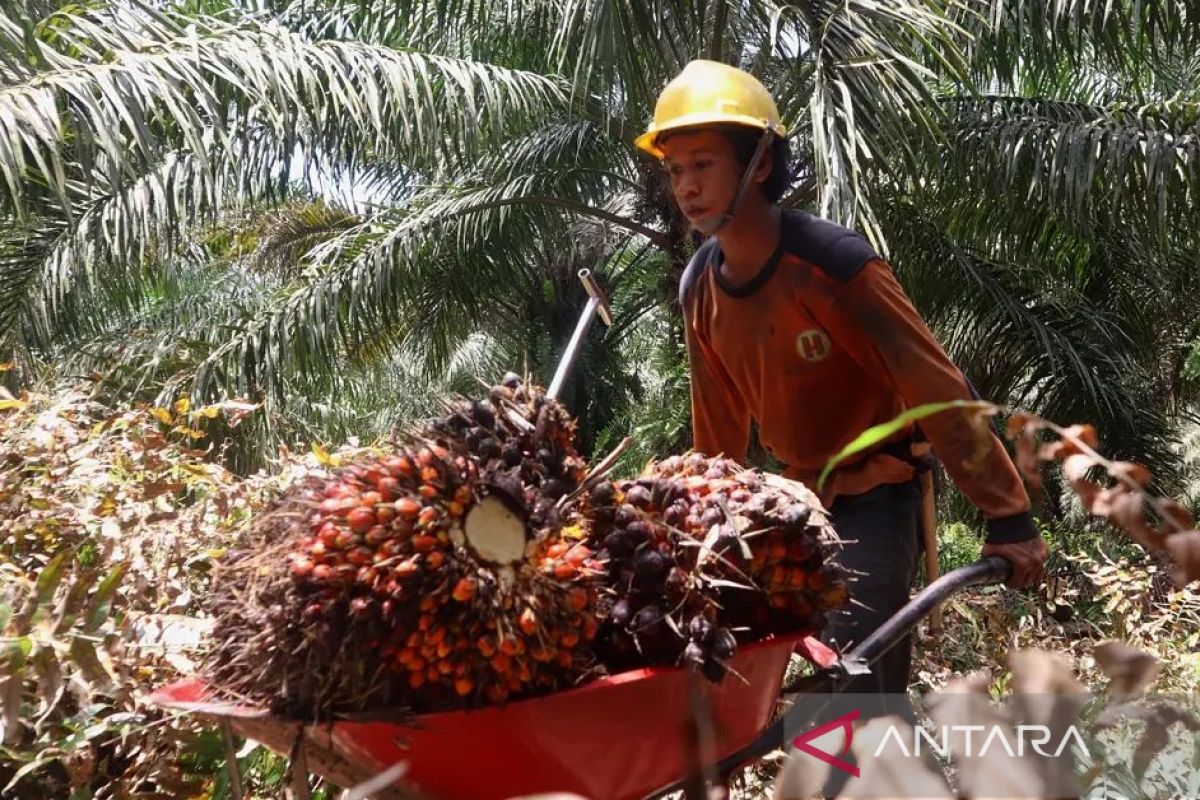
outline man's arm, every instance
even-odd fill
[[[962,372],[953,364],[913,306],[886,263],[873,258],[844,285],[833,302],[830,324],[841,328],[839,340],[847,343],[851,354],[866,370],[892,384],[909,408],[933,402],[973,398]],[[1013,462],[998,437],[990,431],[981,453],[978,435],[963,414],[950,411],[928,417],[918,422],[956,484],[985,517],[987,530],[985,553],[1004,556],[1014,567],[1010,585],[1023,586],[1040,580],[1045,549],[1032,520],[1028,495]]]

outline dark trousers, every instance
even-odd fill
[[[824,641],[843,651],[860,642],[907,602],[923,548],[921,532],[921,497],[918,480],[901,484],[882,485],[861,495],[837,497],[830,510],[833,524],[844,544],[838,558],[841,564],[856,573],[850,580],[851,596],[856,602],[848,606],[843,613],[831,613]],[[845,691],[852,694],[905,693],[909,683],[912,655],[912,638],[907,636],[876,662],[871,674],[855,678]]]

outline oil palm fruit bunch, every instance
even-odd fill
[[[597,632],[597,595],[605,571],[586,542],[591,523],[564,501],[584,476],[584,462],[573,449],[573,420],[541,391],[510,374],[483,399],[458,401],[442,416],[396,445],[334,471],[311,474],[253,526],[252,540],[226,560],[215,584],[213,608],[216,623],[207,669],[214,687],[265,704],[275,712],[309,718],[382,707],[401,707],[416,711],[483,705],[572,685],[594,666],[587,646]]]
[[[826,613],[849,602],[846,577],[831,559],[839,543],[816,497],[800,484],[746,469],[731,460],[692,453],[653,463],[637,479],[599,483],[589,489],[586,513],[594,520],[589,542],[607,568],[612,597],[605,600],[605,619],[594,649],[608,668],[618,669],[645,664],[684,664],[719,682],[739,643],[749,643],[771,633],[818,632],[825,626]]]

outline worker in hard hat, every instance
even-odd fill
[[[673,197],[690,224],[708,237],[690,261],[679,287],[691,373],[694,449],[745,460],[752,420],[757,422],[762,443],[785,466],[784,475],[817,490],[817,477],[829,459],[866,428],[894,419],[906,409],[937,401],[973,399],[970,384],[936,341],[884,260],[853,230],[778,204],[789,184],[787,135],[772,97],[758,80],[742,70],[711,61],[693,61],[661,92],[650,127],[635,143],[663,164]],[[967,418],[952,410],[928,417],[837,468],[818,492],[845,544],[840,560],[859,575],[852,589],[859,604],[831,620],[828,636],[841,646],[859,642],[907,601],[921,550],[919,473],[924,467],[915,439],[924,438],[966,497],[984,513],[987,534],[982,554],[1001,556],[1011,564],[1010,586],[1025,587],[1041,580],[1047,548],[1031,520],[1029,497],[1000,439],[991,433],[982,446]],[[848,693],[906,692],[909,681],[911,643],[892,648],[872,673],[848,687]]]

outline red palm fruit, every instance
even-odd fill
[[[419,610],[426,612],[432,611],[438,604],[438,602],[434,595],[428,594],[424,594],[419,603]]]
[[[404,497],[394,501],[394,508],[397,514],[401,519],[412,520],[416,520],[421,511],[421,505],[414,499],[410,497]]]
[[[325,523],[320,530],[318,534],[319,541],[327,547],[332,547],[336,545],[337,538],[343,529],[329,523]]]
[[[412,546],[414,551],[420,553],[428,553],[434,550],[437,545],[437,540],[434,536],[430,536],[425,534],[418,534],[412,538]]]
[[[494,644],[485,637],[479,637],[476,642],[476,650],[485,658],[489,659],[496,654],[496,649]]]
[[[774,561],[783,560],[787,555],[787,543],[780,537],[776,537],[770,544],[768,554],[769,560]]]
[[[444,659],[449,656],[453,649],[451,644],[443,640],[436,645],[436,654],[438,658]],[[453,666],[452,662],[445,662],[449,666]]]
[[[530,608],[525,608],[518,617],[518,624],[522,632],[531,637],[537,630],[537,619],[534,611]]]
[[[472,493],[470,487],[466,485],[462,485],[456,490],[453,496],[453,501],[463,505],[468,504],[472,498]]]
[[[453,517],[461,517],[465,510],[464,505],[456,501],[452,501],[446,504],[447,512]]]
[[[331,568],[326,564],[316,564],[312,571],[312,579],[318,582],[327,582],[332,574]]]
[[[359,505],[370,509],[373,511],[375,507],[383,503],[383,497],[381,493],[377,491],[367,491],[360,496],[359,501]]]
[[[404,580],[409,578],[418,571],[418,566],[414,559],[409,558],[399,563],[393,569],[393,573],[397,579]]]
[[[303,615],[306,619],[315,620],[321,617],[324,611],[324,607],[322,603],[314,602],[305,607]]]
[[[376,485],[378,492],[382,498],[383,502],[391,502],[400,497],[404,492],[398,479],[389,475],[381,478]]]
[[[768,596],[768,603],[772,609],[785,609],[789,604],[788,596],[784,594],[775,593]]]
[[[439,497],[441,494],[441,489],[429,483],[423,483],[418,489],[418,494],[425,499],[433,499]]]
[[[584,617],[583,626],[583,634],[585,639],[589,641],[595,638],[598,628],[598,623],[596,619],[591,616]]]
[[[491,683],[486,686],[485,691],[489,701],[498,705],[503,703],[507,698],[508,694],[504,687],[497,683]]]
[[[380,546],[390,538],[391,533],[381,524],[370,527],[365,533],[363,539],[366,545],[376,548]]]
[[[565,555],[570,548],[570,543],[560,541],[550,545],[546,552],[546,557],[550,559],[558,559]]]
[[[421,467],[420,474],[420,478],[424,485],[438,484],[441,483],[442,478],[436,467],[432,466]]]
[[[426,563],[429,569],[436,571],[444,565],[445,561],[445,556],[443,552],[436,550],[426,555]]]
[[[367,484],[373,486],[383,477],[383,470],[377,465],[373,465],[364,468],[362,475],[363,481]]]
[[[410,477],[413,475],[413,466],[411,460],[404,456],[392,456],[385,459],[383,463],[383,467],[389,476],[396,479]]]
[[[323,561],[329,549],[324,542],[319,540],[312,545],[309,549],[309,552],[313,559],[320,561]]]
[[[383,504],[376,508],[375,514],[380,525],[388,526],[395,519],[396,513],[393,505]]]
[[[489,662],[493,670],[496,674],[501,676],[509,674],[512,667],[511,657],[506,653],[502,652],[498,652],[491,657]]]
[[[351,530],[360,533],[364,532],[371,527],[377,524],[377,519],[373,510],[365,507],[359,507],[351,511],[347,516],[347,522]]]
[[[569,600],[572,610],[581,611],[588,606],[589,598],[587,591],[580,587],[575,587],[569,590]]]
[[[409,687],[414,690],[420,689],[425,684],[425,675],[423,671],[418,671],[414,670],[409,674],[408,683]]]
[[[568,628],[563,630],[559,638],[559,645],[565,649],[570,649],[575,647],[579,642],[579,636],[577,631]]]
[[[308,558],[302,557],[294,557],[291,566],[291,571],[293,578],[300,580],[306,579],[310,577],[314,569],[314,562]]]
[[[358,540],[355,534],[349,531],[340,530],[334,540],[334,548],[337,550],[345,550],[353,546]]]
[[[573,655],[569,650],[563,650],[558,653],[557,661],[560,667],[569,668],[572,666],[574,660]]]
[[[333,498],[341,496],[347,487],[343,482],[334,481],[325,485],[322,491],[322,496],[325,498]]]
[[[468,577],[463,577],[457,582],[452,592],[453,599],[459,602],[467,602],[473,597],[475,590],[475,580]]]
[[[431,506],[426,507],[421,509],[417,521],[418,526],[427,527],[437,520],[438,514],[437,509]]]
[[[554,566],[554,575],[557,580],[569,580],[577,576],[579,570],[575,565],[565,561],[559,561]]]
[[[591,552],[584,544],[577,544],[569,549],[565,557],[568,562],[578,567],[582,565],[584,561],[591,556]]]
[[[374,588],[380,577],[379,571],[371,566],[364,566],[359,569],[356,578],[359,584],[370,588]],[[389,603],[392,601],[385,601]]]
[[[793,567],[787,570],[787,588],[794,590],[802,589],[806,586],[807,576],[803,568],[797,567]]]
[[[456,692],[459,696],[464,697],[471,693],[474,687],[474,685],[470,678],[464,677],[458,677],[453,684]]]
[[[348,552],[346,558],[347,562],[352,565],[360,568],[370,564],[375,551],[365,547],[356,547]]]

